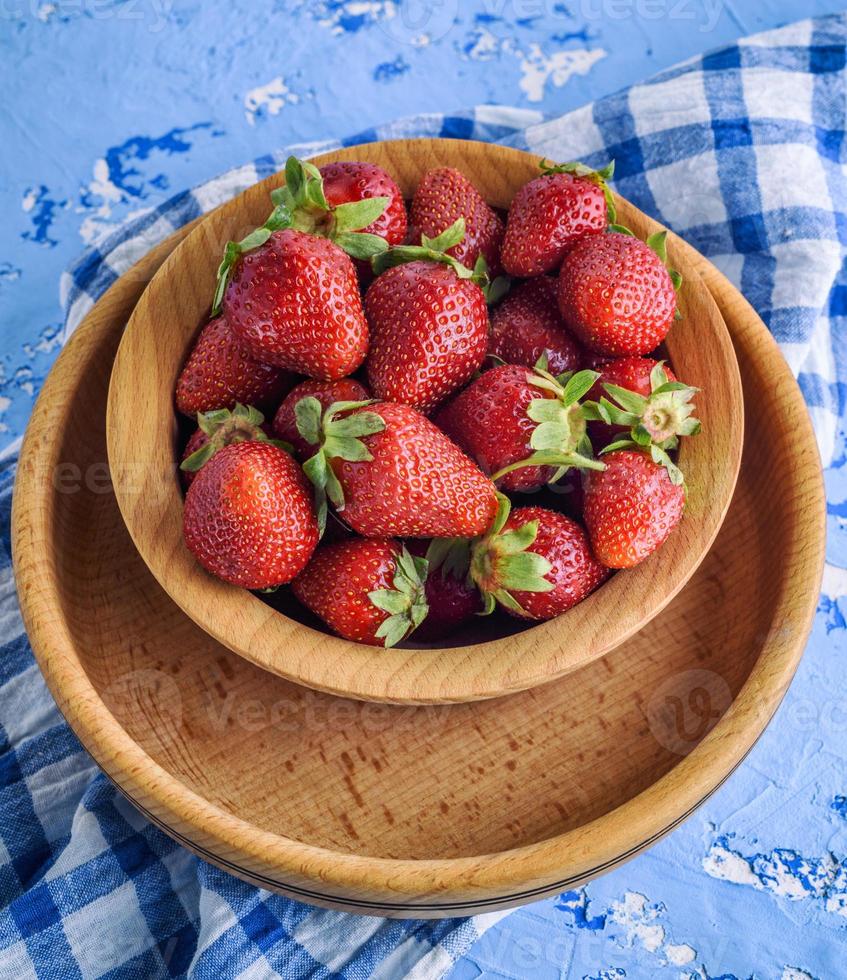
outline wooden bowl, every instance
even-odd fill
[[[685,819],[739,764],[777,708],[799,661],[813,617],[823,563],[825,499],[814,439],[802,398],[772,338],[744,300],[711,266],[687,249],[688,264],[701,269],[729,324],[749,402],[748,429],[738,488],[723,528],[699,570],[660,616],[612,653],[555,682],[499,701],[451,706],[399,707],[342,700],[298,687],[235,656],[192,623],[163,592],[134,549],[104,475],[106,394],[115,350],[144,281],[185,233],[181,231],[117,283],[94,309],[63,352],[40,397],[22,450],[13,515],[13,553],[23,615],[36,656],[60,708],[94,759],[147,816],[198,854],[247,880],[309,902],[366,913],[416,917],[467,914],[520,904],[578,885],[636,854]]]
[[[563,675],[609,652],[651,620],[684,585],[708,551],[728,509],[740,462],[744,404],[735,356],[720,312],[676,238],[669,242],[670,259],[684,276],[680,303],[684,316],[668,336],[667,349],[678,376],[705,390],[697,402],[704,433],[684,443],[681,464],[691,488],[684,520],[660,552],[636,569],[618,575],[563,617],[528,629],[510,619],[512,635],[491,634],[489,623],[482,620],[447,648],[382,650],[339,639],[294,619],[247,592],[209,577],[185,548],[182,537],[182,498],[176,472],[180,449],[172,400],[176,379],[199,325],[206,319],[223,242],[266,220],[270,190],[282,180],[280,174],[256,185],[203,220],[163,264],[133,311],[115,362],[108,406],[109,456],[118,503],[136,547],[163,588],[190,617],[216,639],[251,662],[311,688],[367,700],[401,703],[438,703],[480,700],[528,688]],[[522,152],[481,143],[430,139],[364,145],[318,157],[316,164],[339,159],[364,159],[385,166],[409,197],[423,174],[434,166],[451,165],[466,173],[494,206],[506,207],[517,189],[538,173],[538,158]],[[643,238],[659,226],[620,199],[619,218]]]

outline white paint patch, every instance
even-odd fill
[[[649,906],[647,898],[642,893],[626,892],[622,901],[611,903],[609,916],[612,921],[623,928],[627,946],[639,945],[649,952],[655,953],[661,948],[665,938],[665,929],[655,921],[659,914],[659,908]]]
[[[785,966],[780,980],[815,980],[812,974],[797,967]]]
[[[683,966],[692,963],[696,955],[696,951],[690,946],[686,944],[669,944],[665,946],[664,951],[669,963],[675,966]]]
[[[475,61],[488,61],[497,56],[501,51],[506,49],[505,43],[500,41],[493,33],[483,27],[476,32],[474,38],[465,49],[465,53],[468,58]]]
[[[831,564],[827,562],[825,565],[821,590],[822,593],[832,599],[836,599],[842,597],[847,596],[847,570]]]
[[[35,188],[30,188],[25,193],[22,199],[22,210],[26,213],[32,212],[37,202],[37,192]]]
[[[382,20],[389,20],[397,16],[397,7],[392,0],[385,2],[377,2],[377,0],[349,0],[339,4],[325,4],[324,15],[317,22],[322,26],[330,29],[333,34],[340,35],[348,32],[345,22],[354,21],[360,18],[369,23],[376,23]]]
[[[9,428],[7,424],[2,421],[2,416],[11,404],[11,399],[4,396],[0,396],[0,432],[8,432]]]
[[[39,6],[36,12],[36,15],[39,21],[46,24],[57,11],[57,5],[54,3],[44,3]]]
[[[114,206],[124,202],[125,194],[111,179],[108,162],[103,158],[98,158],[94,163],[92,170],[92,178],[86,186],[86,192],[91,200],[100,199],[96,207],[81,206],[76,209],[78,213],[86,215],[80,225],[79,233],[82,240],[86,245],[93,245],[116,227],[117,222],[110,222]],[[131,216],[127,215],[123,220],[127,220]]]
[[[298,104],[301,98],[287,86],[285,81],[280,75],[266,84],[250,90],[244,98],[245,116],[249,125],[254,126],[257,115],[262,113],[272,116],[278,115],[286,104]]]
[[[586,75],[599,60],[606,57],[607,51],[600,49],[582,49],[558,51],[549,56],[544,53],[538,44],[532,44],[520,64],[522,75],[519,85],[529,101],[534,102],[542,101],[548,82],[557,88],[564,86],[574,75]]]
[[[715,843],[703,860],[702,865],[707,874],[714,878],[762,890],[762,884],[748,863],[742,856],[731,851]]]

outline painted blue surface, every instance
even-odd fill
[[[56,353],[59,327],[58,275],[78,251],[137,211],[275,146],[348,134],[397,116],[493,101],[557,114],[739,35],[838,7],[836,3],[782,0],[746,6],[701,0],[476,0],[432,0],[403,20],[389,3],[356,1],[171,3],[166,0],[4,0],[0,5],[0,66],[4,111],[0,113],[0,214],[0,448],[20,434],[37,390]],[[517,911],[491,929],[452,974],[454,980],[478,977],[685,977],[836,978],[845,976],[847,920],[847,698],[843,668],[847,644],[847,560],[847,469],[842,435],[836,461],[828,476],[830,562],[814,631],[828,643],[813,643],[776,722],[741,769],[712,801],[658,848],[587,888]]]

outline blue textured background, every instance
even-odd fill
[[[0,74],[4,108],[0,115],[0,214],[0,449],[21,433],[36,393],[58,349],[58,275],[79,250],[137,211],[275,146],[346,135],[397,116],[495,101],[555,115],[738,36],[840,6],[825,0],[770,0],[745,5],[714,0],[439,0],[411,6],[405,18],[389,3],[365,0],[185,2],[162,0],[0,0]],[[847,699],[843,692],[847,574],[830,564],[814,631],[828,643],[813,643],[776,723],[727,786],[680,830],[638,861],[576,892],[517,911],[494,926],[452,973],[453,980],[478,977],[689,978],[771,978],[799,980],[845,977],[847,910]],[[847,566],[847,472],[842,441],[829,477],[831,560]]]

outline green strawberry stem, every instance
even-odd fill
[[[516,529],[502,531],[511,511],[510,501],[503,494],[498,494],[498,511],[490,530],[471,544],[470,577],[482,595],[483,607],[480,615],[490,615],[498,603],[518,614],[525,612],[511,593],[515,591],[543,593],[551,591],[555,586],[545,577],[552,569],[550,561],[530,550],[537,537],[539,524],[537,520],[530,521]]]
[[[312,163],[290,156],[285,165],[286,184],[272,191],[270,195],[274,208],[266,222],[239,242],[229,241],[225,247],[223,258],[218,270],[216,287],[212,307],[212,316],[220,314],[227,283],[234,267],[242,255],[263,245],[275,231],[289,228],[329,239],[354,258],[368,261],[388,248],[387,242],[379,236],[359,231],[374,222],[383,214],[390,202],[388,196],[375,197],[331,207],[325,197],[320,171]]]
[[[404,546],[397,557],[392,589],[376,590],[368,593],[368,598],[375,607],[390,614],[376,630],[375,636],[384,640],[384,647],[389,648],[406,639],[424,620],[429,612],[425,594],[425,585],[428,572],[427,558],[413,557]]]
[[[616,440],[601,451],[601,455],[620,449],[633,449],[649,451],[654,461],[665,467],[672,481],[679,486],[684,484],[683,475],[668,454],[679,446],[679,437],[699,434],[701,423],[693,415],[695,408],[691,401],[698,389],[677,381],[670,381],[664,367],[664,361],[659,361],[650,374],[651,394],[646,397],[611,383],[602,385],[610,398],[601,398],[599,402],[587,402],[582,406],[588,419],[629,428],[628,436]]]
[[[592,457],[591,446],[587,436],[586,413],[580,401],[590,389],[599,376],[598,372],[586,370],[555,377],[546,370],[546,357],[542,356],[534,369],[526,374],[529,384],[554,394],[553,398],[540,397],[529,402],[526,413],[530,420],[536,423],[530,438],[530,446],[533,452],[525,459],[514,462],[493,474],[491,478],[495,482],[509,473],[525,467],[542,466],[553,466],[557,468],[548,482],[556,481],[571,467],[599,470],[605,469],[605,465]]]
[[[481,256],[472,270],[447,253],[447,250],[458,244],[464,239],[466,226],[464,217],[460,217],[449,227],[434,238],[430,238],[425,235],[421,236],[422,245],[405,245],[393,247],[375,256],[371,262],[374,273],[378,276],[390,268],[415,261],[428,261],[449,265],[460,279],[469,279],[484,289],[490,287],[486,261]]]
[[[290,453],[293,452],[291,445],[284,441],[270,439],[261,427],[265,420],[263,414],[256,408],[237,404],[232,411],[223,409],[205,413],[198,413],[197,420],[200,428],[209,439],[205,444],[181,463],[180,469],[186,472],[197,472],[211,459],[213,455],[225,446],[248,441],[267,442]]]
[[[373,400],[335,402],[324,411],[317,398],[309,396],[298,401],[295,407],[295,416],[298,432],[311,445],[316,446],[316,453],[303,465],[303,471],[315,488],[315,499],[320,535],[325,531],[329,500],[340,513],[345,507],[344,491],[331,465],[331,460],[337,458],[349,461],[369,461],[373,458],[362,439],[385,429],[385,422],[376,412],[358,412],[350,417],[344,414],[371,405]]]

